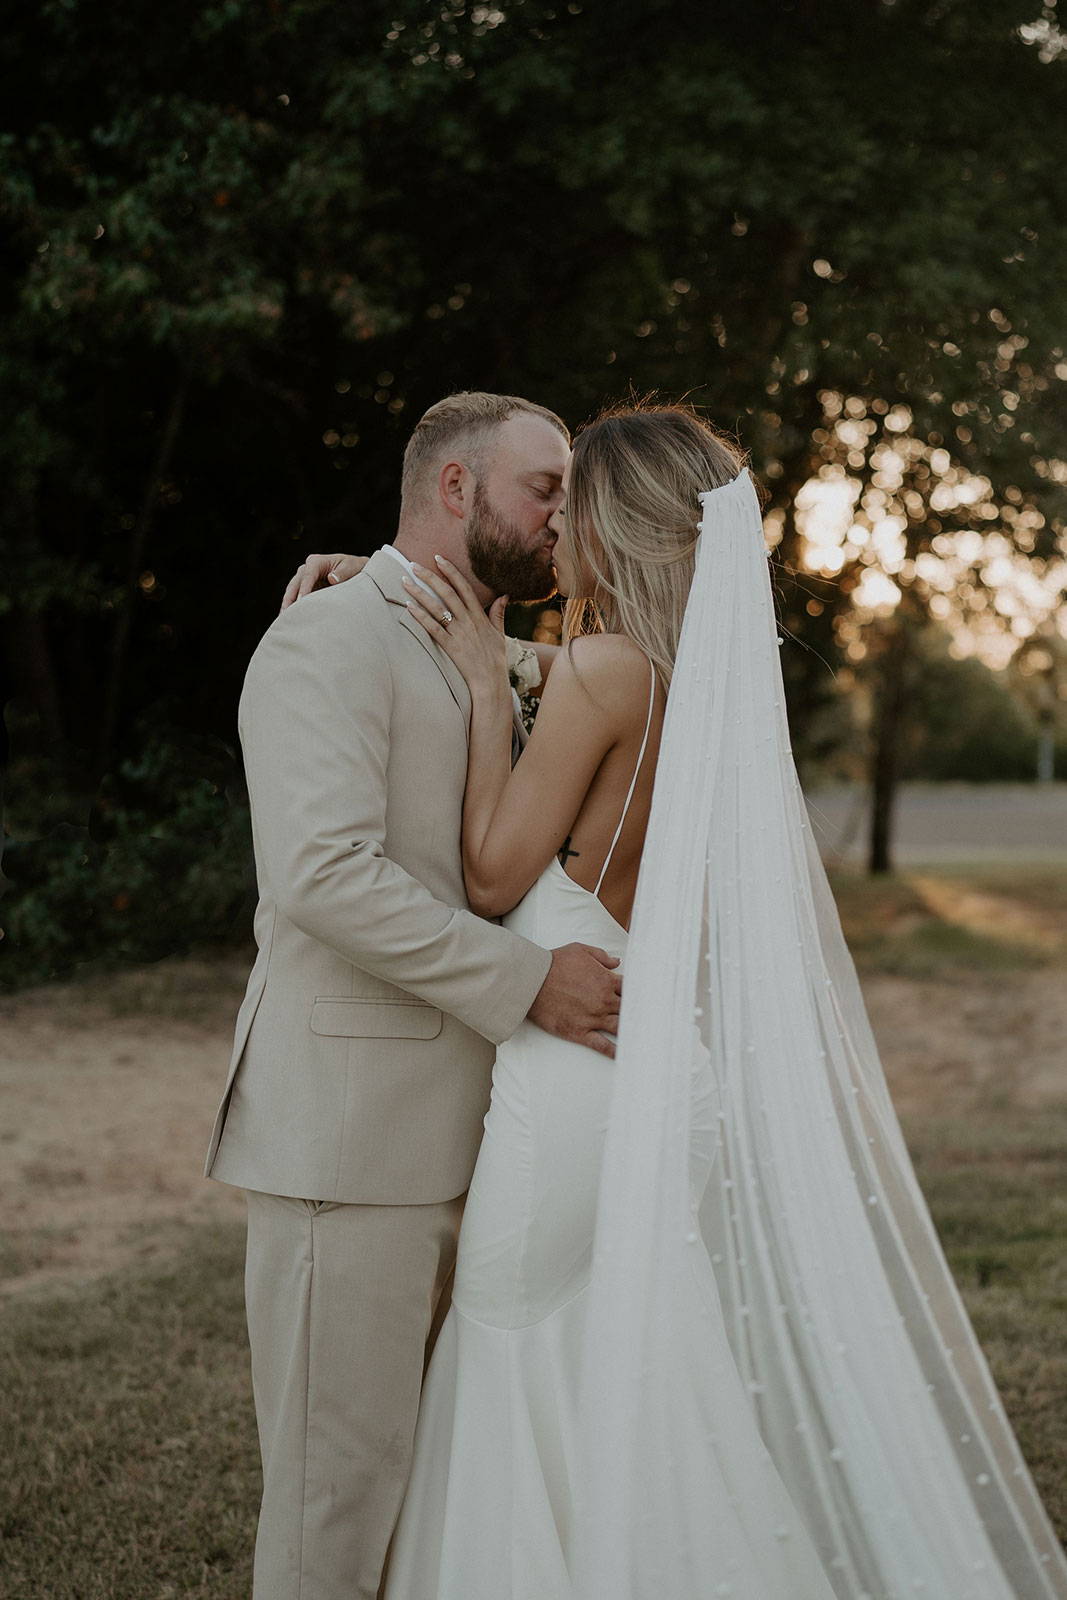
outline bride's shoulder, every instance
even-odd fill
[[[647,705],[650,668],[649,659],[636,643],[625,635],[600,633],[580,636],[569,641],[560,651],[545,693],[555,680],[559,689],[570,694],[579,693],[589,696],[601,712],[628,722],[636,702]]]
[[[564,648],[580,668],[607,675],[622,673],[630,677],[641,677],[647,681],[649,673],[649,657],[628,635],[617,633],[596,633],[575,637]]]

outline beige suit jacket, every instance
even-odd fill
[[[471,701],[463,676],[406,612],[402,565],[380,550],[356,579],[306,598],[277,617],[252,657],[241,698],[239,725],[249,791],[259,896],[254,928],[259,949],[238,1019],[229,1075],[206,1162],[207,1175],[246,1188],[295,1197],[380,1204],[431,1203],[455,1197],[468,1187],[488,1100],[495,1044],[509,1037],[526,1014],[550,969],[550,953],[468,910],[459,848]]]

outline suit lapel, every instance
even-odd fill
[[[445,652],[440,649],[402,605],[396,614],[400,623],[419,643],[427,652],[438,668],[464,717],[468,738],[471,712],[470,691],[462,674]]]
[[[437,667],[463,715],[468,738],[471,712],[470,692],[461,672],[406,609],[408,596],[403,586],[404,568],[388,551],[378,550],[368,561],[363,573],[373,581],[391,607],[398,621],[426,652]]]

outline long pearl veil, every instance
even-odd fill
[[[623,1008],[599,1204],[584,1354],[574,1564],[578,1600],[983,1600],[1067,1598],[1067,1565],[1025,1465],[940,1246],[902,1138],[856,978],[810,829],[789,745],[774,608],[758,498],[745,471],[727,487],[705,493],[696,567],[671,689],[625,967]]]

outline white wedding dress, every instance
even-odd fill
[[[569,1600],[568,1558],[577,1467],[578,1384],[582,1353],[583,1311],[592,1253],[602,1146],[607,1123],[613,1062],[592,1049],[558,1039],[525,1022],[496,1053],[490,1106],[462,1225],[451,1308],[441,1330],[424,1386],[410,1484],[390,1558],[386,1600]],[[624,960],[628,934],[597,898],[644,759],[654,700],[654,679],[645,732],[629,793],[595,893],[574,882],[554,857],[520,903],[503,920],[506,926],[547,949],[582,941]]]

